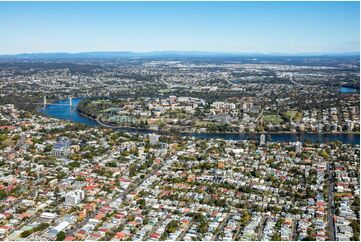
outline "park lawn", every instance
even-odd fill
[[[196,127],[208,127],[206,126],[214,124],[214,122],[205,121],[199,120],[197,120],[196,123]]]
[[[277,125],[282,123],[283,119],[278,115],[266,115],[262,117],[264,118],[263,119],[265,123],[271,123]]]
[[[104,103],[108,103],[111,101],[107,100],[93,100],[93,102],[92,100],[90,104],[94,104],[95,105]]]
[[[263,114],[264,115],[268,116],[271,115],[277,115],[277,112],[271,111],[264,111]]]
[[[149,125],[158,125],[161,121],[161,119],[159,118],[150,118],[147,120]]]
[[[301,112],[297,112],[295,116],[293,118],[294,121],[298,123],[301,121],[302,117],[302,113]]]
[[[160,89],[159,92],[162,93],[168,93],[174,91],[171,89]]]
[[[291,119],[291,117],[293,117],[293,121],[298,123],[299,122],[301,121],[302,117],[302,113],[297,111],[288,111],[283,114],[289,119]]]
[[[7,146],[11,146],[9,147],[15,146],[16,142],[16,141],[11,138],[13,137],[10,137],[6,138],[3,142],[2,140],[2,144],[6,145]]]
[[[297,113],[297,111],[288,111],[284,113],[285,116],[289,118],[289,119]]]

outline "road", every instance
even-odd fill
[[[217,228],[218,230],[222,232],[224,227],[226,224],[230,216],[230,214],[228,213],[225,218]],[[212,240],[213,241],[219,240],[218,239],[219,233],[217,233],[213,235]]]
[[[164,217],[160,219],[154,227],[142,238],[142,241],[148,241],[150,236],[159,228],[164,221],[166,216],[164,216]]]
[[[261,112],[260,112],[255,121],[256,122],[258,122],[263,116],[264,108],[262,108]]]
[[[297,235],[297,234],[296,228],[298,221],[297,219],[293,219],[292,224],[292,230],[291,239],[292,241],[296,241]]]
[[[15,146],[7,153],[9,154],[14,152],[23,145],[26,139],[26,135],[27,135],[26,133],[22,135]]]
[[[330,163],[328,163],[327,166],[328,177],[327,181],[328,189],[328,200],[327,205],[328,209],[327,210],[328,224],[328,228],[329,240],[334,241],[335,241],[336,238],[335,233],[334,214],[334,198],[333,200],[334,195],[333,186],[334,188],[333,181],[333,170]]]
[[[235,241],[236,241],[239,236],[240,232],[241,232],[241,228],[242,228],[241,224],[238,224],[236,233],[234,234],[232,239]]]
[[[260,223],[257,230],[257,236],[259,241],[262,240],[262,237],[265,224],[266,218],[267,217],[262,216]]]
[[[21,202],[31,191],[29,191],[25,194],[24,194],[20,197],[10,203],[9,205],[2,209],[2,211],[5,211],[13,207],[14,207],[14,205]],[[8,152],[9,154],[14,152],[20,147],[23,145],[26,139],[26,134],[22,135],[16,145]]]
[[[299,83],[294,80],[293,77],[290,77],[290,81],[294,84],[301,87],[318,87],[318,85],[308,85]]]
[[[177,239],[177,241],[183,241],[184,236],[187,234],[188,230],[192,227],[193,223],[194,222],[190,222],[188,225],[182,232]]]
[[[116,128],[116,126],[114,126],[108,125],[102,122],[101,121],[101,116],[103,115],[99,115],[96,119],[96,122],[101,126],[107,128]]]

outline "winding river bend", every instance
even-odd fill
[[[360,134],[340,134],[324,133],[320,134],[316,133],[304,133],[300,134],[288,133],[272,133],[266,135],[266,140],[269,141],[285,142],[304,141],[308,140],[314,142],[327,142],[334,141],[338,140],[344,143],[356,144],[360,144]],[[81,123],[90,126],[97,126],[98,124],[96,121],[81,115],[75,109],[82,98],[73,98],[73,110],[68,106],[48,105],[40,110],[44,115],[59,119],[73,121],[71,122]],[[227,140],[240,140],[259,139],[259,134],[239,133],[194,133],[192,134],[182,134],[185,135],[189,135],[197,138],[208,139],[212,139],[221,138]],[[127,128],[123,128],[119,130],[131,132],[152,133],[155,131],[146,130],[136,131],[132,129]],[[67,104],[69,100],[62,100],[55,103],[56,104]]]

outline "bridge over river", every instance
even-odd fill
[[[55,103],[51,103],[51,104],[47,102],[47,99],[45,95],[44,94],[43,101],[42,103],[34,103],[32,104],[39,105],[43,105],[44,109],[45,107],[46,109],[47,105],[58,106],[68,106],[72,108],[73,106],[73,97],[69,96],[68,98],[69,102],[67,103],[61,103],[57,102]]]

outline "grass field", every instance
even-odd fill
[[[162,93],[168,93],[174,91],[171,89],[160,89],[159,92]]]
[[[293,121],[296,122],[300,122],[300,121],[302,117],[302,113],[301,113],[297,111],[288,111],[284,113],[284,117],[285,115],[288,119],[292,119],[290,118],[293,117]]]
[[[282,123],[283,119],[278,115],[267,115],[263,116],[263,119],[266,124],[272,123],[273,124],[278,124]]]
[[[16,142],[15,140],[14,140],[10,137],[7,138],[1,142],[0,143],[1,144],[5,146],[6,147],[10,146],[11,147],[15,146]]]

